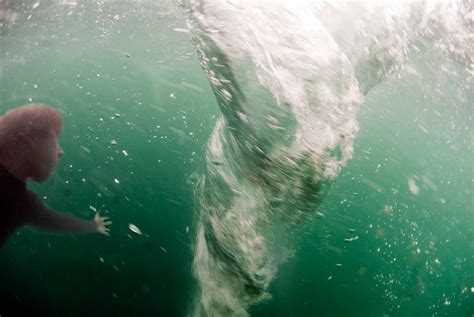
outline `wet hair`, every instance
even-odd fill
[[[56,110],[44,104],[31,104],[15,108],[7,112],[4,116],[0,117],[0,158],[7,159],[23,159],[28,156],[34,155],[37,144],[46,139],[53,133],[57,136],[60,134],[63,125],[60,113]]]

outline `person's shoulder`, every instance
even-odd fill
[[[22,189],[26,188],[26,185],[20,180],[10,173],[8,169],[0,162],[0,193],[6,193],[7,191],[11,192],[15,190]]]
[[[9,173],[9,171],[0,163],[0,209],[8,208],[10,206],[16,201],[18,200],[17,196],[21,196],[26,190],[26,185],[22,182]]]
[[[41,200],[38,195],[25,187],[24,190],[19,191],[16,193],[15,202],[14,202],[16,213],[26,216],[36,212],[36,211],[40,209],[44,206]]]

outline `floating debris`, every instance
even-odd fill
[[[336,263],[336,266],[340,267],[344,266],[340,263]]]
[[[167,251],[164,247],[160,246],[160,249],[166,253],[167,253]]]
[[[92,211],[97,212],[97,209],[94,207],[90,205],[89,207]]]
[[[347,230],[352,233],[356,232],[356,229],[351,228],[349,229]]]
[[[115,178],[114,181],[117,185],[118,184],[121,182],[119,180]]]
[[[354,236],[356,237],[348,238],[344,239],[344,241],[348,243],[359,239],[359,238],[358,236]]]
[[[135,225],[130,223],[129,225],[129,229],[133,232],[137,234],[137,235],[141,235],[142,233],[140,229]]]
[[[112,140],[111,143],[113,145],[117,145],[117,141],[116,140]]]
[[[104,261],[103,257],[99,257],[100,262],[103,263],[104,263]]]
[[[189,226],[186,226],[186,233],[189,233]]]
[[[113,114],[116,115],[114,116],[119,118],[122,116],[118,113]]]
[[[222,162],[218,161],[212,161],[212,165],[213,164],[217,166],[221,166],[224,164]]]
[[[130,54],[126,53],[125,56],[128,58],[130,58]]]
[[[122,153],[126,156],[128,156],[128,154],[126,150],[123,150]]]
[[[332,276],[330,276],[329,275],[328,280],[330,280],[334,277]]]

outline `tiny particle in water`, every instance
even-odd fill
[[[189,33],[190,31],[189,29],[183,28],[174,28],[173,30],[176,32],[185,33]]]
[[[408,185],[410,192],[414,195],[418,195],[420,191],[414,179],[412,178],[411,177],[408,181]]]
[[[118,21],[120,18],[120,16],[119,15],[115,15],[113,18],[113,19]]]
[[[36,89],[38,89],[38,85],[36,84],[35,84],[32,86]]]
[[[172,93],[168,96],[171,96],[169,97],[175,99],[176,98],[174,93]]]
[[[97,212],[97,209],[95,207],[91,206],[88,207],[92,210],[92,211]]]
[[[393,209],[394,208],[390,205],[385,205],[383,210],[385,214],[390,215],[392,213]]]
[[[166,254],[167,252],[167,251],[164,247],[160,246],[160,249],[164,251]]]
[[[344,241],[348,243],[359,239],[359,238],[358,236],[354,236],[356,237],[348,238],[344,239]]]
[[[352,228],[348,229],[348,231],[352,233],[356,232],[356,230]]]
[[[33,101],[31,97],[27,99],[29,100],[28,101],[31,103]]]
[[[316,212],[316,216],[321,219],[322,218],[326,217],[325,216],[322,212]]]
[[[142,233],[140,229],[136,226],[133,224],[129,224],[129,229],[133,232],[139,235],[143,234]]]
[[[126,150],[123,150],[122,153],[126,156],[128,156],[128,154]]]
[[[329,275],[328,280],[330,280],[334,277],[332,276],[330,276]]]
[[[115,178],[114,181],[117,185],[118,184],[121,182],[119,180]]]
[[[117,141],[116,140],[112,140],[111,143],[113,145],[117,145]]]
[[[340,267],[344,266],[340,263],[336,263],[336,266]]]
[[[471,287],[471,292],[474,293],[474,287]]]
[[[189,226],[187,226],[186,229],[186,233],[189,233]]]
[[[128,58],[130,58],[130,54],[128,53],[127,53],[124,55]]]
[[[122,116],[118,113],[113,114],[116,115],[114,116],[119,118]]]
[[[99,257],[100,262],[103,263],[104,263],[104,259],[101,257]]]
[[[34,3],[32,7],[32,9],[36,9],[40,4],[40,1],[39,1],[35,3]]]

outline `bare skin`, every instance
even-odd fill
[[[36,194],[26,188],[26,184],[31,181],[44,182],[51,174],[64,153],[59,144],[59,138],[62,128],[62,120],[59,112],[45,105],[29,105],[13,109],[0,118],[0,246],[19,228],[26,225],[53,232],[86,233],[97,232],[105,235],[109,235],[111,221],[106,217],[101,217],[97,212],[93,220],[83,220],[66,213],[56,213],[45,205]]]

